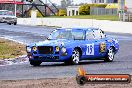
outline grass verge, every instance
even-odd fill
[[[14,42],[9,40],[7,40],[0,38],[0,59],[5,59],[14,58],[21,55],[26,54],[25,45],[23,45],[19,43]]]

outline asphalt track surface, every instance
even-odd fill
[[[42,65],[38,67],[34,67],[32,66],[28,63],[19,64],[3,66],[0,66],[0,80],[9,80],[28,79],[32,79],[49,78],[53,78],[68,77],[72,77],[76,76],[77,72],[77,68],[81,66],[85,69],[88,74],[131,74],[132,76],[132,35],[130,34],[111,33],[107,32],[105,33],[109,35],[107,36],[111,36],[118,39],[119,40],[120,48],[119,52],[115,55],[115,58],[113,62],[105,63],[107,62],[99,61],[88,61],[82,62],[78,65],[74,65],[66,66],[62,63],[55,63],[45,62],[41,64]],[[23,43],[24,44],[29,44],[33,42],[36,42],[45,40],[46,38],[51,32],[54,28],[47,27],[33,26],[27,26],[19,25],[13,26],[15,25],[9,25],[2,23],[0,25],[0,37],[12,40]]]

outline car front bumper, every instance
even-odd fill
[[[30,54],[28,54],[29,61],[35,61],[48,62],[63,62],[68,60],[69,58],[70,60],[71,55],[63,54],[65,55],[38,55],[34,56]]]

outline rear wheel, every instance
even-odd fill
[[[113,47],[110,47],[108,50],[107,54],[104,61],[108,62],[112,62],[114,59],[114,54],[115,56],[114,49]]]
[[[39,61],[30,61],[30,64],[34,66],[41,66],[39,65],[43,62]]]

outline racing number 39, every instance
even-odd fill
[[[86,56],[87,55],[94,55],[94,44],[93,43],[91,44],[87,44]]]

